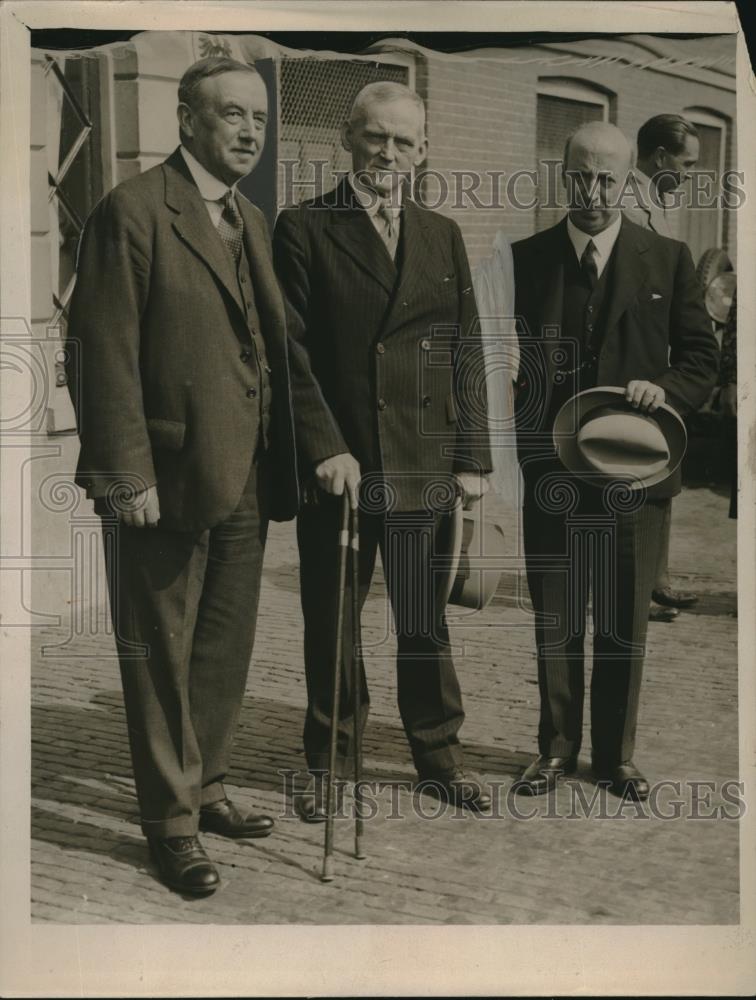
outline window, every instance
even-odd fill
[[[720,180],[724,171],[727,136],[727,125],[725,119],[711,112],[698,108],[683,109],[682,114],[694,124],[699,135],[700,149],[696,170],[716,173],[713,187],[700,188],[707,194],[706,201],[712,200],[708,195],[709,190],[714,194],[719,190]],[[696,263],[707,249],[723,246],[724,239],[723,212],[718,202],[710,207],[693,208],[685,207],[681,211],[679,238],[687,243]]]
[[[552,161],[561,161],[566,139],[575,129],[586,122],[610,120],[610,95],[580,81],[563,78],[541,78],[538,85],[536,131],[536,150],[539,174],[538,199],[535,216],[535,227],[537,232],[555,224],[564,215],[564,193],[561,186],[559,170]]]

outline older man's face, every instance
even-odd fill
[[[569,146],[568,159],[564,166],[563,181],[567,192],[569,215],[574,225],[588,234],[596,234],[607,228],[618,216],[620,209],[620,198],[631,166],[629,148],[618,148],[609,140],[596,135],[585,139],[575,136]]]
[[[180,105],[180,119],[183,130],[189,137],[188,147],[197,160],[214,176],[230,186],[249,173],[256,165],[264,147],[268,108],[267,91],[261,78],[256,74],[240,71],[232,71],[204,79],[198,86],[192,109]]]
[[[342,131],[343,146],[352,153],[352,169],[362,184],[384,197],[414,168],[424,161],[427,149],[420,110],[412,100],[402,98],[386,102],[373,102],[368,105],[363,119],[352,123],[347,123]]]

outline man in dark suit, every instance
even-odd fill
[[[316,481],[321,499],[302,508],[298,521],[308,703],[304,734],[306,758],[312,773],[327,769],[337,584],[336,555],[339,497],[347,489],[353,506],[359,505],[361,603],[366,597],[379,548],[398,637],[398,703],[415,766],[444,798],[473,809],[487,808],[490,798],[464,771],[458,732],[464,717],[461,694],[450,652],[444,609],[439,607],[440,574],[433,572],[433,559],[445,550],[449,507],[458,488],[470,502],[484,493],[490,461],[473,292],[464,245],[457,224],[410,201],[405,182],[425,157],[424,106],[416,94],[402,85],[377,82],[360,91],[342,131],[343,146],[352,154],[352,173],[331,193],[281,213],[274,234],[275,266],[288,304],[296,433],[303,477]],[[337,767],[342,773],[352,752],[351,641],[345,641],[343,698]],[[322,789],[316,779],[312,795],[303,796],[299,804],[304,819],[323,820]],[[364,675],[360,693],[363,726],[369,702]]]
[[[215,890],[220,877],[197,838],[198,828],[231,837],[267,836],[273,824],[269,817],[243,814],[225,795],[223,786],[253,645],[262,560],[268,521],[293,518],[298,503],[284,308],[273,270],[269,236],[262,215],[235,188],[255,166],[263,148],[268,110],[265,84],[253,67],[229,59],[209,57],[189,67],[179,86],[180,147],[162,164],[117,186],[97,205],[86,224],[79,253],[77,283],[71,307],[69,337],[79,343],[80,369],[69,372],[82,447],[76,477],[103,517],[105,552],[142,827],[166,885],[200,895]]]
[[[569,206],[568,217],[553,228],[514,244],[516,303],[521,349],[521,364],[516,401],[518,448],[524,481],[524,539],[529,585],[535,614],[540,696],[539,757],[526,769],[517,789],[535,795],[552,789],[559,775],[574,771],[581,743],[584,684],[583,650],[589,583],[595,627],[591,703],[591,734],[594,771],[618,794],[645,798],[649,784],[632,762],[649,603],[662,524],[670,498],[681,490],[680,471],[645,493],[587,484],[567,473],[556,457],[551,431],[558,409],[576,393],[598,385],[626,387],[625,400],[641,412],[652,413],[665,401],[683,415],[698,407],[710,391],[716,373],[717,349],[686,245],[640,228],[619,215],[621,200],[633,154],[623,134],[609,123],[592,123],[579,128],[567,142],[564,163]],[[601,538],[611,538],[609,554],[602,558]]]

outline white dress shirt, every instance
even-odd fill
[[[567,232],[580,263],[584,252],[589,242],[593,241],[596,251],[595,259],[599,278],[600,277],[609,259],[621,227],[621,215],[618,214],[617,218],[606,229],[595,235],[587,234],[574,225],[568,216],[567,221]]]
[[[354,173],[350,172],[348,176],[348,180],[353,190],[356,200],[367,213],[374,227],[383,239],[385,231],[385,221],[377,215],[382,203],[388,203],[388,209],[393,218],[393,225],[397,236],[399,229],[401,216],[402,196],[402,184],[395,188],[389,198],[384,198],[377,193],[366,190],[364,186],[356,180]]]
[[[223,200],[229,190],[236,192],[236,184],[230,187],[213,175],[181,144],[180,150],[186,164],[196,184],[203,199],[213,224],[217,228],[220,222],[223,209]]]

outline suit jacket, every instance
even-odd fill
[[[70,352],[69,380],[82,446],[75,480],[93,497],[102,497],[125,481],[140,489],[157,483],[163,527],[189,531],[208,529],[226,518],[239,503],[249,472],[259,424],[259,397],[249,399],[250,366],[241,360],[242,347],[250,337],[232,258],[223,244],[178,149],[165,162],[115,187],[98,203],[87,221],[79,249],[77,282],[71,304],[68,337],[78,349]],[[284,308],[273,270],[270,241],[262,214],[239,193],[238,198],[257,306],[268,355],[273,389],[270,445],[272,490],[271,517],[282,520],[294,517],[298,503]]]
[[[306,476],[321,459],[349,451],[360,462],[362,474],[386,485],[396,510],[423,509],[432,483],[450,479],[455,470],[491,471],[480,338],[468,261],[458,225],[407,200],[402,211],[402,263],[399,275],[366,211],[357,202],[346,178],[332,193],[280,213],[273,239],[275,267],[290,310],[288,319],[297,443]]]
[[[648,228],[660,235],[672,238],[673,234],[668,217],[663,208],[657,204],[658,197],[652,190],[651,179],[639,169],[633,171],[635,185],[639,196],[637,203],[623,208],[623,213],[626,218],[644,228]]]
[[[598,364],[597,385],[625,386],[632,379],[648,380],[662,387],[667,401],[683,416],[697,409],[705,401],[714,384],[718,363],[718,348],[696,279],[691,255],[686,245],[638,226],[623,218],[615,249],[613,280]],[[552,393],[562,319],[566,219],[555,226],[514,244],[516,306],[521,359],[516,402],[518,449],[525,472],[527,457],[550,446],[550,430],[546,423]],[[681,489],[680,471],[648,492],[650,497],[670,497]]]

